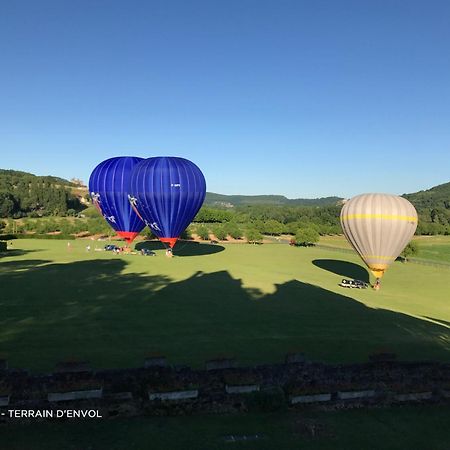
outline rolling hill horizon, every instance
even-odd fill
[[[339,205],[346,197],[334,196],[311,198],[289,198],[283,195],[272,194],[250,195],[244,195],[224,194],[212,192],[207,192],[204,204],[208,206],[214,206],[222,208],[232,208],[237,206],[258,205],[291,206],[326,206]],[[402,196],[412,202],[415,206],[432,208],[435,207],[450,208],[450,182],[446,182],[432,187],[428,189],[415,192],[402,194]],[[8,179],[12,186],[16,182],[12,180],[25,179],[39,179],[66,186],[72,189],[77,188],[79,194],[87,194],[87,187],[81,184],[80,180],[76,178],[69,180],[53,175],[36,175],[28,172],[9,169],[0,169],[0,179]],[[5,191],[5,185],[0,185],[3,191]]]

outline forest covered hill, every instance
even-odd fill
[[[441,208],[450,209],[450,182],[449,182],[431,188],[427,190],[417,191],[419,192],[408,194],[402,195],[411,202],[418,208]]]
[[[450,234],[450,182],[427,189],[414,193],[402,195],[411,202],[417,209],[419,216],[419,222],[417,234]]]
[[[76,185],[68,180],[53,176],[37,176],[30,173],[20,171],[0,169],[0,217],[7,218],[7,217],[18,218],[26,216],[35,217],[51,215],[62,216],[66,215],[70,209],[75,212],[82,209],[82,203],[79,196],[74,194],[72,190],[76,189]]]
[[[221,207],[230,207],[252,205],[276,205],[280,206],[284,205],[289,206],[330,206],[339,204],[343,199],[340,197],[329,197],[309,199],[297,198],[299,199],[288,199],[287,197],[280,195],[226,195],[208,192],[207,192],[205,202],[206,205]]]
[[[289,199],[280,195],[259,195],[255,196],[239,195],[226,195],[207,192],[205,204],[194,221],[214,223],[235,222],[254,224],[266,223],[271,220],[274,229],[281,228],[272,222],[276,222],[285,228],[289,224],[309,223],[321,226],[326,233],[340,232],[339,215],[342,198],[337,196],[312,199]],[[84,210],[89,204],[88,190],[76,179],[70,181],[54,176],[38,176],[25,172],[0,169],[0,218],[11,218],[76,215]],[[417,234],[450,234],[450,182],[421,191],[404,195],[417,209],[419,216],[419,224]]]

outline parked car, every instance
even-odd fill
[[[141,248],[141,255],[146,256],[156,256],[156,253],[155,252],[148,249],[143,248],[142,250]]]
[[[119,246],[118,248],[117,246],[113,244],[109,244],[104,247],[105,252],[106,251],[115,251],[119,250]]]
[[[369,287],[369,283],[360,280],[342,279],[341,284],[340,282],[339,286],[347,288],[367,289]]]

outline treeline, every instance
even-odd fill
[[[341,234],[341,229],[339,219],[340,207],[336,206],[318,207],[300,207],[257,205],[249,205],[226,210],[203,207],[197,215],[188,230],[189,233],[194,233],[204,240],[214,237],[220,240],[245,238],[250,242],[260,242],[265,235],[273,236],[290,235],[290,239],[300,245],[304,245],[317,242],[320,235]]]
[[[252,241],[259,241],[265,235],[277,237],[283,235],[297,236],[297,241],[302,239],[298,236],[309,236],[308,242],[317,242],[312,236],[342,234],[339,218],[340,207],[274,207],[252,206],[234,209],[233,211],[203,207],[185,233],[185,237],[195,234],[206,240],[213,236],[219,240],[247,238]],[[113,231],[96,209],[91,207],[84,210],[75,217],[23,217],[19,220],[7,219],[0,219],[0,234],[34,233],[41,234],[60,232],[65,235],[74,235],[82,233],[112,235]],[[450,234],[450,226],[446,215],[423,214],[419,211],[419,223],[416,235],[423,235]],[[145,231],[141,234],[151,237],[150,231]],[[71,210],[66,210],[67,215]]]
[[[227,227],[253,228],[264,234],[269,235],[278,236],[284,234],[294,234],[301,228],[313,228],[320,234],[324,235],[329,234],[340,234],[341,230],[339,218],[340,210],[340,206],[315,207],[261,206],[252,206],[238,207],[232,210],[215,209],[208,207],[203,207],[194,220],[195,223],[216,224],[227,224]]]
[[[7,235],[34,234],[43,235],[51,233],[59,233],[65,236],[83,234],[97,234],[112,235],[115,233],[102,217],[98,216],[97,218],[80,219],[76,218],[63,218],[49,217],[36,219],[32,218],[24,218],[20,220],[7,219],[5,220],[0,220],[0,235]]]
[[[64,227],[64,233],[75,234],[83,232],[108,234],[110,230],[107,224],[94,208],[86,208],[70,190],[76,188],[76,184],[60,178],[49,176],[37,176],[24,172],[0,169],[0,218],[9,219],[24,219],[18,222],[3,221],[0,225],[3,229],[13,228],[23,232],[48,233],[62,231],[57,228]],[[237,239],[249,235],[256,239],[263,235],[279,236],[284,234],[289,235],[303,235],[305,230],[322,235],[341,234],[339,217],[341,206],[335,204],[318,206],[302,206],[291,204],[254,204],[231,207],[213,207],[206,205],[200,210],[189,230],[199,235],[213,234],[219,239],[229,237]],[[450,182],[424,191],[404,195],[417,209],[419,216],[418,235],[450,234]],[[78,218],[67,220],[27,221],[27,218],[49,217],[73,216]],[[258,201],[264,198],[277,196],[259,196]],[[210,193],[218,198],[228,197]],[[246,196],[235,196],[242,200]]]
[[[450,235],[450,210],[446,211],[441,211],[434,209],[430,211],[419,211],[419,223],[417,228],[416,235]]]
[[[419,215],[419,225],[418,223],[416,234],[429,236],[439,234],[450,235],[450,207],[448,208],[442,207],[432,208],[416,206],[417,211]]]
[[[83,208],[78,198],[72,194],[69,187],[71,183],[65,180],[59,178],[47,176],[41,177],[23,172],[8,170],[0,170],[0,217],[5,218],[12,218],[52,216],[62,216],[75,214]]]
[[[339,197],[327,197],[311,199],[304,199],[300,198],[294,199],[288,199],[287,197],[279,195],[255,195],[251,196],[245,195],[226,195],[209,192],[206,192],[205,204],[212,207],[249,206],[261,205],[278,206],[328,206],[337,204],[343,199]]]
[[[313,228],[321,235],[341,234],[341,230],[339,217],[341,206],[313,207],[263,206],[246,206],[226,210],[207,207],[202,208],[194,221],[208,223],[226,223],[230,222],[252,226],[264,234],[272,235],[289,234],[295,234],[298,229]],[[450,191],[445,198],[443,195],[441,201],[437,201],[433,204],[441,206],[431,207],[427,206],[431,201],[416,202],[414,198],[409,199],[414,205],[418,212],[419,220],[416,235],[450,235]]]
[[[319,235],[340,233],[339,218],[339,208],[295,208],[251,206],[233,212],[224,210],[205,207],[201,210],[182,237],[189,238],[195,234],[205,241],[214,238],[219,240],[234,239],[246,239],[251,242],[260,242],[264,235],[278,236],[288,234],[299,242],[317,242]],[[48,217],[34,218],[26,217],[19,220],[8,219],[0,221],[0,234],[6,235],[31,234],[43,235],[51,233],[59,233],[66,236],[72,235],[91,234],[114,235],[114,232],[94,207],[84,210],[81,217]],[[141,234],[149,238],[153,237],[147,227]]]

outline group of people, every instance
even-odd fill
[[[127,246],[123,246],[121,247],[114,247],[111,251],[116,254],[128,253],[129,254],[136,254],[136,252],[131,251],[131,248]],[[173,256],[173,252],[171,248],[167,248],[165,253],[166,257],[172,258]],[[142,249],[138,252],[143,256],[147,255],[146,249]],[[72,244],[68,241],[67,246],[68,251],[72,251]],[[86,252],[90,252],[91,250],[91,246],[89,243],[86,247]],[[103,249],[100,249],[96,247],[94,251],[100,251]]]

